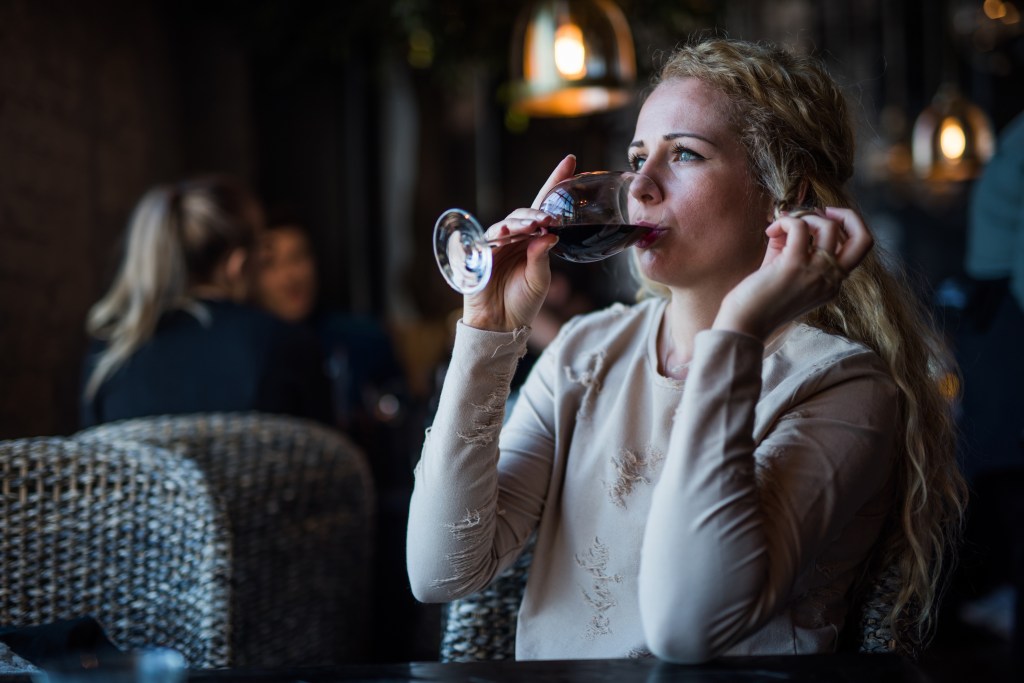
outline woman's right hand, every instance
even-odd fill
[[[490,281],[481,292],[464,297],[463,323],[479,329],[507,332],[532,324],[546,297],[550,280],[549,251],[557,242],[557,235],[546,234],[537,237],[493,248],[493,266]],[[528,235],[553,224],[555,218],[539,209],[541,202],[555,185],[573,176],[575,169],[575,156],[569,155],[558,164],[538,194],[531,208],[521,208],[514,211],[502,221],[491,226],[485,233],[488,240],[519,235]]]

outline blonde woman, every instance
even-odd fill
[[[538,362],[502,428],[506,387],[548,286],[551,235],[497,250],[491,285],[466,301],[438,411],[423,448],[410,513],[408,568],[414,592],[421,600],[443,601],[478,590],[511,563],[532,533],[537,539],[516,637],[517,657],[525,659],[594,658],[653,655],[677,662],[696,662],[726,654],[813,653],[834,651],[858,580],[880,565],[898,564],[902,590],[892,615],[903,650],[914,650],[931,632],[939,595],[939,579],[963,509],[963,485],[954,460],[949,405],[940,392],[938,375],[947,370],[939,342],[904,285],[881,266],[869,231],[843,188],[852,173],[853,137],[842,93],[819,62],[764,45],[710,38],[675,51],[643,106],[626,157],[640,178],[632,187],[631,219],[652,229],[634,251],[644,299],[571,320]],[[534,205],[489,228],[491,234],[529,233],[549,220]],[[555,169],[546,187],[572,174],[576,162],[570,156]]]
[[[83,426],[127,418],[160,414],[253,410],[331,420],[330,396],[318,342],[311,334],[244,303],[250,288],[250,270],[263,221],[262,210],[257,200],[237,182],[224,177],[205,177],[150,190],[136,206],[128,228],[126,251],[119,271],[108,293],[91,309],[86,326],[94,341],[86,363],[82,410]]]

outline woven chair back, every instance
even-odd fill
[[[230,549],[223,518],[200,470],[192,463],[162,449],[142,444],[89,444],[63,438],[47,437],[0,442],[0,624],[15,626],[29,626],[89,615],[98,619],[113,642],[123,649],[161,645],[179,650],[194,668],[215,667],[227,665],[229,563]]]
[[[368,464],[362,452],[343,435],[311,421],[282,416],[222,413],[141,418],[97,426],[76,436],[80,439],[108,442],[141,441],[176,450],[196,462],[225,506],[233,538],[231,663],[235,666],[272,666],[328,664],[362,659],[367,648],[374,491]]]
[[[440,654],[441,661],[449,662],[515,659],[515,637],[519,608],[522,601],[534,548],[534,538],[530,539],[516,562],[496,578],[483,590],[450,603],[444,608]],[[898,573],[894,565],[884,569],[866,584],[849,622],[849,627],[857,629],[849,648],[859,652],[886,653],[897,651],[888,617],[899,591]]]

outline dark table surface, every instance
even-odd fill
[[[673,665],[653,659],[502,662],[483,662],[443,664],[434,662],[378,665],[352,665],[335,667],[264,671],[256,669],[195,672],[189,678],[190,683],[240,683],[244,681],[275,683],[393,682],[424,681],[480,683],[499,683],[526,681],[541,683],[607,682],[612,683],[697,683],[771,681],[792,681],[804,683],[928,683],[929,679],[913,662],[894,655],[840,655],[829,655],[732,658],[697,666]]]
[[[501,683],[525,681],[540,683],[608,682],[613,683],[700,683],[772,681],[789,681],[805,683],[930,683],[931,679],[911,661],[894,655],[868,655],[837,654],[825,655],[728,658],[702,665],[688,666],[668,664],[654,659],[451,663],[424,662],[268,669],[233,669],[192,671],[187,679],[191,683],[349,683],[357,682],[392,683],[426,681],[480,683]],[[0,683],[21,683],[31,679],[21,675],[0,675]]]

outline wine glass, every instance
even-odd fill
[[[578,174],[554,186],[541,203],[540,209],[557,218],[557,223],[531,234],[508,236],[488,241],[480,224],[472,215],[461,209],[450,209],[442,214],[436,222],[433,235],[435,256],[439,267],[449,285],[458,292],[468,295],[481,291],[489,281],[493,262],[492,249],[550,232],[558,235],[559,239],[551,252],[566,260],[582,263],[602,260],[619,253],[647,235],[651,228],[632,224],[629,219],[629,187],[638,175],[631,172],[598,171]]]

